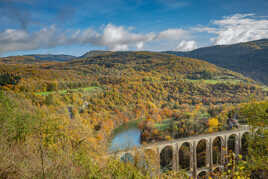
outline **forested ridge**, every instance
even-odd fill
[[[223,67],[242,74],[253,79],[268,85],[268,57],[267,59],[268,53],[268,39],[264,39],[255,41],[248,42],[229,45],[220,45],[208,47],[201,48],[188,52],[182,52],[170,51],[166,53],[175,54],[181,56],[201,59],[218,66]]]
[[[77,57],[69,55],[53,55],[49,54],[45,55],[37,54],[33,54],[31,55],[13,56],[4,57],[0,58],[0,62],[4,63],[13,64],[19,63],[22,64],[27,64],[42,63],[46,63],[50,61],[59,62],[64,61],[68,61],[73,59]]]

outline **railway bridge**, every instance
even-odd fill
[[[179,170],[183,169],[187,171],[188,175],[194,178],[199,178],[208,174],[208,172],[218,171],[222,170],[226,161],[226,157],[229,150],[232,150],[236,155],[240,154],[243,150],[247,151],[246,142],[246,136],[250,134],[250,130],[248,125],[242,125],[237,129],[223,131],[184,138],[175,139],[173,140],[143,145],[137,148],[130,149],[123,151],[119,151],[114,155],[122,160],[129,160],[130,158],[134,159],[135,156],[140,155],[144,159],[149,154],[154,160],[153,164],[155,169],[154,173],[159,173],[164,170]]]

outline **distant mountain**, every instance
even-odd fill
[[[0,62],[7,63],[11,64],[10,63],[14,64],[18,63],[29,64],[36,63],[51,62],[62,62],[71,60],[77,57],[73,56],[67,55],[54,55],[48,54],[44,55],[38,54],[32,54],[32,55],[14,56],[12,56],[0,58]]]
[[[260,40],[230,45],[219,45],[210,47],[200,48],[193,51],[188,52],[184,52],[168,51],[164,53],[174,54],[178,56],[188,57],[201,59],[214,64],[218,66],[222,67],[241,73],[246,76],[263,83],[267,85],[268,83],[268,39]]]
[[[32,55],[28,55],[34,57],[39,60],[54,61],[68,61],[73,59],[77,57],[74,56],[68,55],[62,55],[64,54],[58,55],[51,55],[53,54],[41,55],[36,54]]]
[[[97,50],[92,50],[94,51],[90,51],[79,57],[77,58],[84,58],[96,56],[100,55],[107,54],[111,53],[111,51]]]

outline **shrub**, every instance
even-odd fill
[[[13,85],[14,85],[18,84],[21,78],[20,76],[10,73],[2,73],[4,74],[0,74],[0,86]]]

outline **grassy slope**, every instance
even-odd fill
[[[34,94],[45,96],[56,93],[62,94],[66,94],[70,92],[76,92],[80,91],[85,92],[92,92],[98,89],[100,89],[99,87],[91,86],[92,87],[79,88],[66,90],[52,91],[38,92]]]

